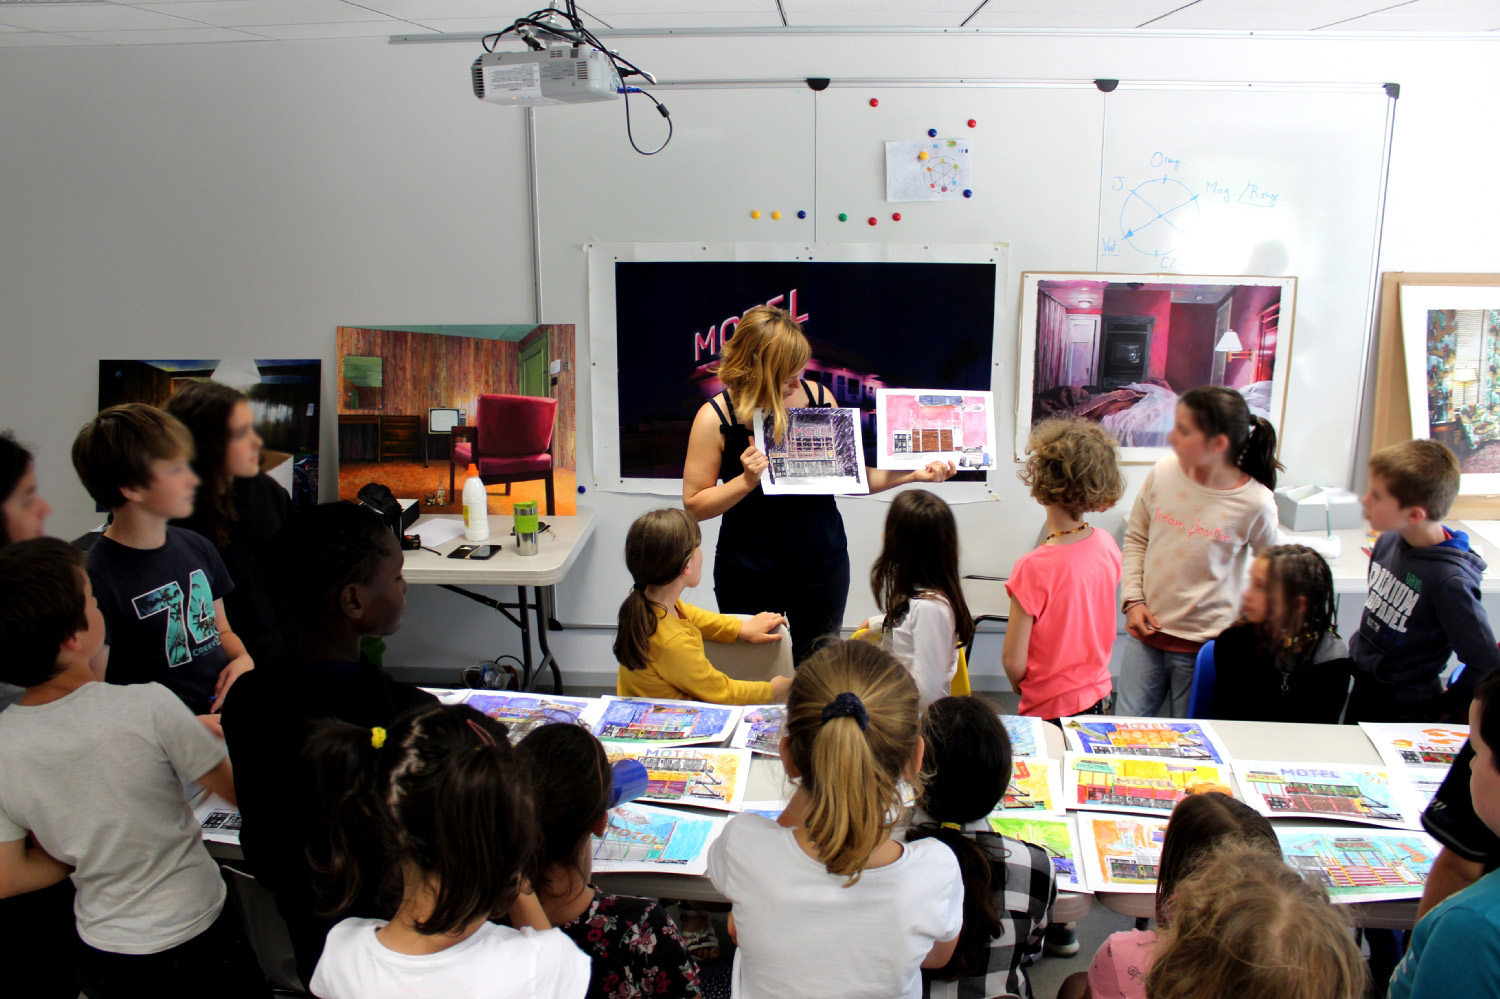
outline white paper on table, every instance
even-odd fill
[[[1409,769],[1392,773],[1392,781],[1404,781],[1408,790],[1407,799],[1419,816],[1427,810],[1443,784],[1446,774],[1436,774]]]
[[[1155,892],[1167,819],[1162,817],[1091,812],[1078,812],[1077,816],[1079,849],[1082,856],[1084,879],[1090,891],[1146,894]]]
[[[708,847],[722,832],[729,817],[698,814],[675,809],[630,803],[611,809],[605,837],[595,840],[593,870],[597,872],[644,872],[701,875],[706,873]]]
[[[435,518],[416,525],[414,532],[420,536],[422,544],[428,548],[436,548],[447,541],[455,539],[464,533],[465,529],[462,521]]]
[[[1011,815],[999,816],[992,814],[988,819],[993,832],[1031,843],[1043,849],[1051,860],[1058,889],[1080,892],[1091,891],[1085,881],[1080,865],[1081,854],[1076,815]]]
[[[1391,778],[1390,772],[1383,768],[1312,762],[1234,761],[1233,766],[1243,800],[1262,814],[1272,818],[1317,818],[1409,829],[1420,828],[1410,789],[1404,780]]]
[[[761,800],[746,800],[742,802],[740,810],[741,814],[757,814],[770,819],[776,821],[789,804],[789,800],[775,799],[763,799]]]
[[[1191,794],[1214,791],[1238,798],[1230,766],[1203,761],[1148,757],[1102,756],[1067,752],[1064,757],[1063,798],[1067,808],[1167,816],[1179,801]]]
[[[924,141],[886,141],[885,146],[886,180],[886,198],[888,202],[963,201],[967,192],[972,193],[972,173],[970,147],[966,140],[943,138],[930,138]]]
[[[780,444],[771,439],[775,423],[767,420],[765,410],[756,410],[753,419],[753,443],[766,453],[769,465],[761,477],[761,486],[766,495],[837,495],[868,494],[869,484],[865,463],[859,410],[854,408],[807,407],[787,409],[787,426]]]
[[[1286,862],[1311,882],[1323,885],[1334,903],[1368,902],[1420,898],[1440,845],[1424,832],[1374,829],[1361,829],[1355,836],[1347,826],[1298,825],[1274,827]]]
[[[1040,718],[1025,716],[1000,714],[1000,719],[1010,739],[1013,759],[1028,758],[1047,759],[1045,732],[1047,723]]]
[[[204,792],[193,805],[194,816],[199,825],[202,837],[206,841],[238,845],[240,841],[241,815],[238,808],[216,794]]]
[[[741,706],[712,704],[691,701],[618,697],[606,694],[602,699],[602,710],[592,732],[603,741],[629,743],[639,745],[670,746],[722,743],[731,735],[741,716]]]
[[[611,763],[626,759],[636,760],[646,767],[649,782],[647,791],[635,800],[639,802],[692,806],[733,812],[741,810],[748,784],[751,753],[748,749],[697,747],[647,747],[610,743],[606,752]]]
[[[418,688],[431,694],[442,704],[453,704],[462,703],[473,691],[467,688],[437,688],[424,686]]]
[[[1144,756],[1223,763],[1230,759],[1222,741],[1207,721],[1191,719],[1134,718],[1109,716],[1077,716],[1063,719],[1061,723],[1068,750],[1098,755]]]
[[[485,690],[470,690],[465,692],[464,702],[486,715],[507,725],[512,743],[516,742],[532,729],[543,724],[557,723],[580,724],[592,733],[604,706],[601,698],[583,698],[515,691]]]
[[[903,470],[919,469],[934,461],[954,462],[960,471],[988,469],[996,466],[997,452],[993,395],[987,391],[951,389],[903,389],[876,390],[876,468]]]
[[[1358,725],[1375,747],[1385,765],[1393,770],[1404,769],[1416,770],[1445,775],[1469,738],[1468,724],[1410,723],[1378,723],[1362,722]]]
[[[750,749],[757,753],[774,756],[779,755],[779,745],[785,714],[785,705],[746,705],[730,742],[731,747]]]

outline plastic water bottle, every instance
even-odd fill
[[[488,521],[487,496],[476,465],[471,463],[468,468],[462,491],[462,505],[465,527],[465,539],[470,542],[483,542],[488,540],[490,535]]]

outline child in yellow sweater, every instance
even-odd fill
[[[748,620],[707,611],[681,601],[682,590],[701,583],[703,557],[698,523],[682,509],[670,508],[647,512],[633,523],[626,538],[626,563],[634,581],[632,591],[620,607],[614,652],[620,665],[616,691],[622,696],[694,700],[725,704],[758,704],[784,700],[791,680],[785,676],[758,682],[734,680],[713,667],[704,653],[703,639],[727,643],[739,640],[759,644],[782,640],[776,630],[785,622],[781,615],[761,612]]]

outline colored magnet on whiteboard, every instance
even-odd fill
[[[929,158],[929,154],[926,150],[919,152],[918,159],[924,161]]]
[[[972,198],[972,191],[966,188],[963,192],[963,197],[968,198]]]
[[[772,211],[771,216],[772,220],[781,220],[781,211]]]
[[[873,226],[877,225],[877,219],[873,216],[868,218],[868,225]]]
[[[749,213],[752,219],[759,219],[761,216],[761,212],[758,210],[753,210]]]
[[[972,128],[976,127],[977,123],[975,119],[969,119],[967,122],[968,127]]]
[[[892,220],[897,222],[901,221],[902,215],[898,212],[892,214]]]
[[[869,106],[873,108],[878,107],[879,103],[878,98],[871,98],[869,101]]]
[[[839,221],[843,222],[848,220],[848,216],[847,213],[839,213],[838,218]]]
[[[927,134],[931,137],[936,137],[938,133],[935,128],[929,128]]]
[[[805,210],[799,210],[797,213],[797,217],[800,219],[804,219],[808,216]]]

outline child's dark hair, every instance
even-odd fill
[[[917,687],[906,668],[893,655],[868,642],[832,639],[801,664],[789,689],[783,732],[789,754],[810,800],[803,830],[827,872],[848,878],[846,885],[857,882],[870,857],[896,823],[902,804],[900,783],[916,753],[920,731]],[[920,794],[921,779],[913,774],[911,781]]]
[[[1156,894],[1158,922],[1164,925],[1169,922],[1169,906],[1178,882],[1192,873],[1214,849],[1229,841],[1243,841],[1281,857],[1280,846],[1269,820],[1244,803],[1221,792],[1204,792],[1190,795],[1178,802],[1172,812],[1165,831],[1158,875]]]
[[[956,523],[949,505],[933,493],[923,490],[911,490],[899,494],[892,503],[885,522],[885,537],[881,552],[871,568],[870,583],[877,604],[885,614],[888,627],[898,625],[908,612],[911,599],[924,591],[941,594],[952,608],[959,643],[966,646],[972,641],[975,625],[963,595],[959,570],[959,544]]]
[[[207,537],[221,550],[228,544],[231,526],[237,519],[232,478],[225,465],[226,452],[229,444],[229,421],[235,407],[248,399],[241,391],[220,383],[209,381],[196,381],[185,384],[165,404],[164,409],[183,423],[192,434],[194,445],[193,467],[201,482],[192,516],[185,521],[185,526]]]
[[[517,745],[518,752],[528,765],[534,784],[547,790],[536,798],[535,811],[542,838],[542,881],[550,882],[549,871],[555,866],[572,866],[576,864],[580,842],[590,835],[591,829],[609,809],[612,795],[612,776],[604,746],[585,728],[576,724],[554,723],[535,727]]]
[[[381,558],[397,545],[388,522],[372,509],[349,501],[336,501],[294,513],[277,533],[273,573],[288,610],[304,629],[317,626],[332,613],[338,595],[346,585],[370,583]]]
[[[1479,680],[1472,700],[1481,704],[1479,735],[1493,753],[1500,753],[1500,668],[1491,671]],[[1495,767],[1500,771],[1500,755],[1495,755]]]
[[[154,478],[152,462],[158,460],[192,459],[193,437],[176,418],[160,409],[140,403],[128,403],[106,408],[81,429],[72,446],[72,459],[76,472],[91,497],[103,507],[113,510],[126,504],[121,488],[146,488]]]
[[[1179,403],[1190,411],[1198,427],[1208,439],[1222,434],[1228,441],[1228,457],[1231,463],[1269,489],[1275,490],[1277,474],[1283,467],[1277,459],[1277,439],[1275,430],[1267,419],[1253,414],[1243,396],[1235,390],[1221,386],[1204,386],[1189,391],[1180,397]]]
[[[1270,612],[1258,630],[1263,647],[1277,657],[1290,656],[1300,663],[1310,659],[1325,634],[1336,629],[1337,602],[1330,568],[1326,560],[1313,549],[1300,545],[1278,545],[1263,550],[1258,557],[1268,561],[1268,596],[1278,596],[1282,607],[1282,618],[1276,621]],[[1300,599],[1306,599],[1306,609],[1299,607]]]
[[[926,749],[923,771],[924,787],[917,804],[930,821],[908,828],[906,842],[935,837],[951,849],[959,863],[965,890],[963,926],[952,959],[934,976],[946,981],[984,974],[990,941],[999,935],[1002,925],[994,903],[994,893],[1004,886],[1004,867],[995,868],[991,852],[960,829],[966,823],[985,818],[999,803],[1009,783],[1012,770],[1011,743],[994,707],[982,698],[946,696],[928,706],[922,726]]]
[[[0,650],[0,681],[25,688],[42,684],[60,672],[57,662],[60,643],[87,628],[84,558],[81,551],[56,538],[41,537],[11,544],[0,550]]]
[[[16,488],[20,480],[33,465],[34,457],[31,451],[17,440],[10,430],[0,432],[0,501],[6,500]],[[0,514],[0,545],[10,541],[4,517]]]
[[[331,720],[316,725],[305,750],[314,767],[319,795],[329,821],[329,856],[310,858],[320,877],[321,913],[337,918],[363,898],[395,899],[401,895],[404,868],[411,867],[439,882],[429,919],[416,925],[418,933],[438,935],[456,932],[475,920],[502,915],[514,904],[524,880],[534,875],[538,844],[530,783],[507,738],[506,727],[466,705],[430,705],[411,709],[392,722],[388,731]]]
[[[645,669],[649,664],[649,642],[657,627],[659,614],[643,592],[647,586],[666,585],[681,574],[702,539],[696,519],[680,508],[665,508],[651,511],[636,519],[628,530],[625,547],[625,561],[633,581],[632,590],[619,609],[617,638],[612,648],[617,662],[629,670]]]

